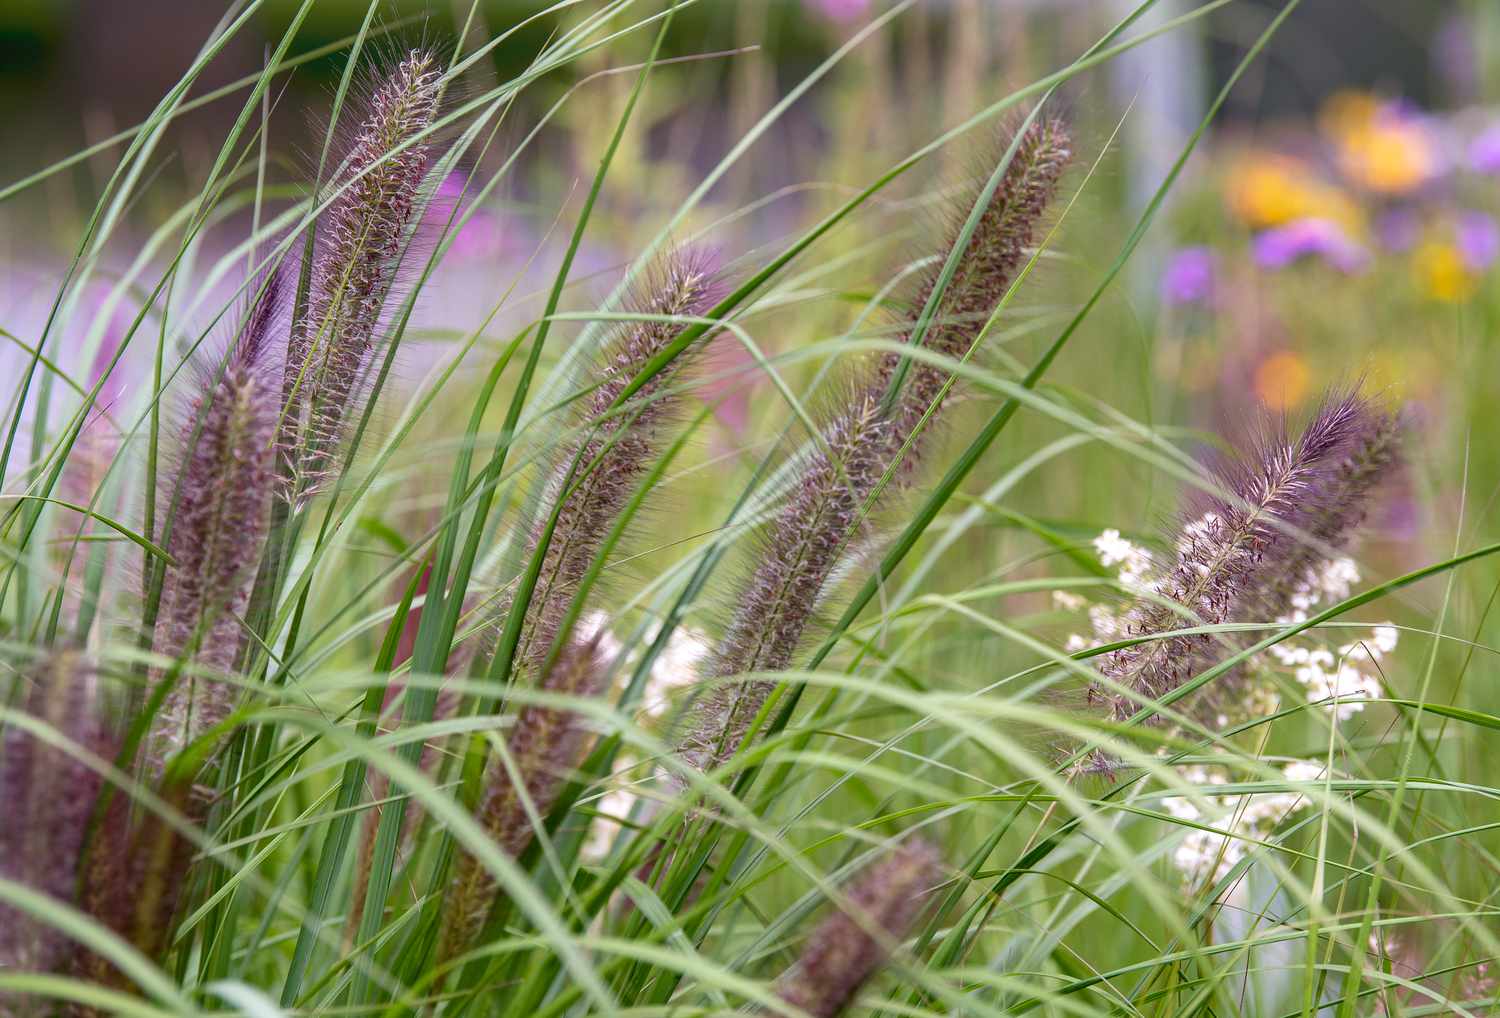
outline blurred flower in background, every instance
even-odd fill
[[[1306,257],[1316,257],[1343,273],[1361,272],[1369,263],[1369,252],[1354,240],[1334,221],[1317,218],[1304,218],[1265,231],[1256,236],[1253,246],[1254,258],[1259,266],[1270,269],[1280,269]]]
[[[1500,253],[1500,228],[1493,217],[1483,212],[1469,211],[1460,215],[1456,229],[1456,244],[1467,267],[1474,273],[1482,273],[1492,265]]]
[[[1500,228],[1489,214],[1466,210],[1443,229],[1423,241],[1412,254],[1411,270],[1419,292],[1426,297],[1440,302],[1461,302],[1472,297],[1485,273],[1500,255]]]
[[[1300,405],[1309,394],[1312,380],[1312,371],[1306,359],[1298,353],[1290,350],[1284,350],[1273,353],[1260,362],[1255,371],[1253,385],[1257,398],[1266,406],[1274,410],[1290,410]]]
[[[1160,287],[1162,299],[1171,305],[1188,305],[1209,303],[1213,297],[1215,281],[1215,256],[1207,246],[1193,246],[1179,249],[1169,257],[1162,276]]]
[[[1353,201],[1335,186],[1319,178],[1306,163],[1288,156],[1257,151],[1243,157],[1231,167],[1225,189],[1225,196],[1231,211],[1241,222],[1255,230],[1282,225],[1299,219],[1316,218],[1337,222],[1356,232],[1362,227],[1363,217]]]
[[[1467,154],[1469,168],[1475,172],[1483,174],[1500,174],[1500,121],[1491,125],[1478,134],[1470,143]]]
[[[1358,187],[1381,195],[1406,195],[1424,186],[1442,174],[1445,160],[1427,119],[1408,103],[1382,100],[1368,93],[1340,92],[1328,100],[1321,117],[1321,126],[1334,145],[1337,160],[1343,174]]]
[[[843,23],[857,20],[862,17],[868,12],[870,5],[869,0],[811,0],[810,6],[825,16],[832,20]]]

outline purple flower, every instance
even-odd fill
[[[1180,249],[1172,254],[1163,273],[1160,285],[1161,296],[1168,304],[1181,305],[1205,303],[1210,300],[1213,294],[1215,279],[1215,257],[1207,247],[1195,246]]]
[[[1485,129],[1472,140],[1468,152],[1468,162],[1471,169],[1476,172],[1486,174],[1500,174],[1500,123],[1496,123]]]
[[[869,0],[813,0],[812,5],[825,16],[834,21],[844,23],[853,21],[863,16],[868,10],[870,5]]]
[[[1366,249],[1351,239],[1342,228],[1330,220],[1315,218],[1304,218],[1260,233],[1254,240],[1254,259],[1262,268],[1279,269],[1307,256],[1316,256],[1344,273],[1355,273],[1364,269],[1370,259]]]
[[[1456,243],[1466,266],[1473,272],[1481,272],[1487,269],[1500,254],[1500,229],[1492,217],[1483,212],[1467,211],[1460,216],[1456,229]]]
[[[1399,253],[1410,250],[1418,241],[1421,230],[1420,218],[1412,208],[1401,207],[1389,210],[1380,217],[1377,224],[1377,232],[1382,247],[1389,251]]]

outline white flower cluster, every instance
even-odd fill
[[[1106,568],[1119,565],[1118,575],[1121,583],[1131,590],[1144,589],[1154,564],[1151,552],[1123,538],[1117,529],[1106,529],[1093,542],[1102,563]]]
[[[1373,627],[1369,636],[1341,645],[1336,652],[1290,640],[1271,647],[1269,653],[1285,667],[1291,669],[1306,691],[1309,702],[1323,705],[1342,722],[1363,710],[1366,700],[1380,696],[1381,688],[1377,672],[1378,660],[1396,650],[1399,632],[1394,625],[1388,623]],[[1361,578],[1356,565],[1348,557],[1326,561],[1318,568],[1310,571],[1292,597],[1293,612],[1277,620],[1285,625],[1305,622],[1311,611],[1326,602],[1336,602],[1347,597],[1352,587]]]
[[[654,662],[646,679],[640,710],[649,719],[660,719],[668,715],[678,694],[698,681],[698,663],[711,650],[707,635],[680,625],[671,633],[665,646]],[[607,791],[590,805],[600,815],[594,818],[580,852],[582,859],[597,862],[605,857],[621,828],[620,820],[628,818],[642,797],[636,789],[647,777],[638,767],[638,761],[623,752],[617,758]]]
[[[1120,583],[1130,590],[1145,590],[1154,563],[1150,552],[1122,537],[1117,529],[1107,529],[1094,539],[1093,544],[1103,565],[1107,567],[1119,566],[1117,573]],[[1089,604],[1085,598],[1067,591],[1055,591],[1052,596],[1055,604],[1063,610],[1074,611],[1087,607],[1092,631],[1092,639],[1073,633],[1066,642],[1066,649],[1071,653],[1112,642],[1125,634],[1125,619],[1106,604]]]
[[[1173,853],[1174,865],[1188,877],[1218,883],[1261,840],[1289,815],[1310,803],[1302,791],[1290,790],[1264,793],[1215,795],[1205,791],[1193,797],[1169,797],[1162,800],[1162,809],[1173,817],[1214,829],[1188,828]],[[1200,766],[1186,766],[1177,771],[1184,781],[1201,789],[1228,784],[1222,771]],[[1324,766],[1312,761],[1294,761],[1283,768],[1283,776],[1290,782],[1302,784],[1322,782]]]
[[[1117,575],[1121,585],[1130,590],[1143,591],[1148,589],[1148,577],[1153,569],[1154,561],[1150,552],[1122,537],[1119,531],[1111,528],[1103,532],[1092,542],[1104,567],[1118,566]],[[1091,639],[1075,633],[1066,641],[1066,650],[1073,653],[1111,642],[1126,634],[1124,617],[1105,604],[1088,604],[1085,598],[1066,591],[1054,591],[1052,596],[1055,604],[1063,610],[1074,611],[1087,607],[1092,631]]]
[[[1246,855],[1253,842],[1269,832],[1286,816],[1309,803],[1300,792],[1293,791],[1250,795],[1173,797],[1163,800],[1163,809],[1172,816],[1216,828],[1212,830],[1189,829],[1173,853],[1174,864],[1186,875],[1195,878],[1210,875],[1215,883]],[[1308,702],[1324,707],[1341,723],[1361,711],[1368,700],[1382,695],[1376,665],[1396,649],[1399,633],[1394,624],[1375,625],[1367,636],[1339,646],[1336,651],[1314,643],[1291,638],[1269,648],[1269,658],[1294,676],[1305,689]],[[1361,577],[1351,558],[1330,559],[1309,571],[1291,597],[1291,611],[1277,621],[1287,625],[1304,622],[1321,606],[1344,600]],[[1091,635],[1071,634],[1065,646],[1070,653],[1115,641],[1125,634],[1126,616],[1108,605],[1090,603],[1072,592],[1056,591],[1052,598],[1059,609],[1077,611],[1087,608]],[[1110,528],[1092,542],[1105,567],[1118,567],[1119,580],[1127,589],[1151,590],[1152,556]],[[1236,717],[1221,713],[1216,719],[1220,727],[1275,712],[1280,700],[1271,681],[1248,682],[1236,699]],[[1227,783],[1219,770],[1197,766],[1180,768],[1179,775],[1186,783],[1206,789]],[[1325,768],[1314,761],[1293,761],[1282,770],[1288,782],[1320,782]],[[1186,527],[1178,555],[1187,558],[1194,541],[1202,539],[1218,521],[1210,514]]]

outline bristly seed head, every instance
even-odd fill
[[[525,804],[528,799],[540,818],[548,816],[570,771],[578,765],[592,732],[577,711],[531,703],[519,711],[506,739],[509,762],[492,756],[486,768],[477,818],[488,836],[511,857],[519,857],[537,833]],[[439,951],[439,962],[447,961],[464,951],[479,930],[497,888],[489,871],[469,853],[459,854],[445,905],[445,925]],[[544,691],[585,700],[602,694],[611,664],[602,648],[601,633],[591,638],[568,643],[544,676],[541,686]],[[520,779],[520,787],[513,781],[511,767]]]
[[[1344,548],[1365,514],[1372,490],[1397,462],[1400,428],[1398,418],[1353,393],[1325,398],[1298,440],[1291,440],[1281,424],[1270,424],[1243,459],[1215,467],[1216,486],[1228,495],[1211,494],[1194,499],[1176,540],[1174,561],[1145,582],[1147,591],[1129,611],[1127,632],[1134,637],[1161,637],[1110,652],[1097,661],[1098,670],[1123,690],[1108,689],[1096,683],[1090,701],[1106,703],[1111,720],[1124,721],[1142,708],[1145,699],[1160,699],[1176,690],[1213,661],[1227,645],[1224,638],[1204,633],[1162,636],[1185,628],[1234,622],[1273,621],[1288,614],[1299,591],[1317,565]],[[1212,715],[1213,696],[1194,697]]]
[[[730,625],[710,661],[708,678],[718,683],[698,698],[678,748],[683,761],[704,772],[727,762],[738,749],[774,685],[762,678],[733,683],[723,681],[749,673],[787,669],[817,608],[826,581],[860,521],[860,513],[886,468],[891,423],[880,414],[874,393],[866,393],[824,431],[822,445],[809,456],[788,501],[766,534],[766,548],[740,591]]]
[[[75,904],[78,867],[89,820],[103,783],[99,772],[71,752],[36,737],[18,725],[7,729],[0,745],[0,876],[64,903]],[[58,652],[41,664],[25,703],[25,712],[97,757],[111,761],[120,748],[118,736],[105,721],[92,668],[79,652]],[[72,941],[46,921],[0,903],[0,970],[63,974],[70,968],[74,952]],[[0,1014],[48,1013],[46,1006],[0,992]]]
[[[368,110],[337,182],[340,191],[320,219],[305,318],[293,324],[282,388],[283,418],[279,438],[283,456],[283,495],[290,500],[306,500],[320,485],[340,444],[350,405],[365,380],[387,299],[396,279],[433,146],[423,135],[436,119],[442,77],[434,53],[415,49],[373,90]]]
[[[854,999],[866,982],[887,962],[892,948],[904,940],[924,911],[929,892],[940,882],[942,863],[938,851],[924,840],[908,839],[861,873],[847,893],[850,911],[838,910],[823,920],[811,934],[797,963],[780,978],[776,990],[782,1000],[817,1018],[832,1018],[842,1012]]]
[[[165,658],[184,658],[194,666],[175,681],[147,735],[145,745],[146,774],[159,779],[170,757],[228,715],[235,695],[233,689],[197,673],[225,673],[233,667],[241,645],[240,617],[246,608],[267,533],[274,480],[274,440],[280,392],[269,366],[269,337],[280,298],[279,274],[269,281],[218,378],[195,403],[183,430],[182,459],[172,491],[177,503],[166,544],[173,561],[165,567],[152,650]]]
[[[1017,277],[1072,154],[1071,139],[1065,124],[1057,119],[1039,119],[1019,138],[1014,154],[966,246],[954,274],[938,302],[922,341],[922,347],[957,362],[967,357],[987,323]],[[912,360],[894,408],[891,439],[898,447],[914,434],[921,419],[937,401],[950,374],[941,366]],[[904,332],[906,343],[914,337],[918,318],[936,287],[942,264],[931,269],[915,293]],[[883,396],[903,359],[898,352],[881,354],[872,385]],[[902,463],[902,471],[909,476],[918,461],[918,441],[914,441]],[[955,237],[944,254],[950,253],[960,231],[954,227]]]
[[[912,361],[893,405],[887,407],[886,394],[904,358],[891,352],[876,359],[850,399],[834,412],[815,449],[807,456],[787,501],[765,530],[765,548],[738,593],[733,618],[705,673],[711,681],[787,668],[824,596],[831,576],[854,550],[867,506],[886,476],[896,488],[910,483],[920,448],[916,427],[930,408],[935,414],[948,373],[939,366]],[[956,360],[966,356],[1013,282],[1071,155],[1068,132],[1059,121],[1045,119],[1027,129],[966,246],[956,272],[939,302],[921,345]],[[774,686],[767,680],[718,684],[699,698],[679,740],[679,755],[690,765],[704,771],[727,762],[739,749]],[[907,343],[915,338],[918,316],[935,289],[936,269],[919,290],[904,331]]]
[[[552,507],[559,507],[514,657],[522,668],[536,668],[549,652],[581,580],[661,448],[662,426],[673,417],[682,399],[671,387],[705,344],[704,339],[679,355],[632,394],[622,406],[614,406],[627,387],[651,360],[668,348],[690,322],[664,320],[702,317],[717,301],[719,278],[705,255],[690,251],[673,253],[654,269],[626,308],[629,313],[665,319],[628,322],[604,345],[602,378],[581,403],[574,424],[583,437],[563,444],[554,469],[543,484],[542,513],[527,542],[528,556],[536,550]]]

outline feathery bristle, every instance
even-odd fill
[[[0,753],[0,875],[64,903],[75,903],[79,861],[89,820],[103,782],[99,772],[66,750],[49,744],[16,727],[6,731]],[[104,720],[97,698],[94,673],[80,654],[65,650],[44,661],[26,701],[26,712],[99,758],[110,760],[118,750],[118,739]],[[74,953],[71,941],[44,920],[0,904],[0,969],[59,974],[67,971]],[[0,1014],[25,1012],[26,1001],[0,992]],[[34,1013],[47,1013],[40,1005]]]
[[[284,415],[279,441],[283,450],[286,496],[291,500],[307,499],[320,484],[341,439],[351,404],[368,368],[387,298],[394,284],[433,146],[420,136],[432,126],[437,112],[442,77],[434,53],[414,49],[373,91],[367,113],[349,153],[339,192],[321,218],[305,317],[293,326],[282,388]]]
[[[508,854],[518,858],[536,834],[521,793],[544,819],[551,811],[568,773],[579,763],[592,731],[576,712],[562,708],[529,704],[517,714],[506,740],[511,765],[523,784],[518,790],[505,761],[493,757],[486,766],[477,818],[488,836]],[[445,906],[445,926],[438,961],[446,961],[461,952],[477,934],[496,890],[494,881],[483,865],[466,852],[459,855]],[[544,677],[541,689],[585,700],[602,694],[610,665],[597,635],[586,641],[575,640],[566,645]]]
[[[526,551],[533,552],[542,535],[547,511],[558,505],[557,521],[547,547],[514,657],[522,667],[535,668],[548,654],[580,581],[660,449],[662,425],[673,417],[681,397],[669,391],[703,343],[677,357],[643,385],[622,406],[611,409],[634,377],[681,333],[687,322],[648,320],[628,323],[605,345],[602,378],[579,407],[576,424],[586,437],[566,445],[543,489],[543,514],[531,535]],[[643,290],[634,296],[627,310],[635,314],[681,318],[700,317],[714,306],[719,286],[708,259],[691,252],[676,252],[652,272]]]
[[[197,665],[195,671],[228,672],[234,665],[241,643],[240,617],[245,610],[267,533],[274,478],[274,438],[280,396],[268,365],[268,336],[280,294],[278,276],[271,279],[215,385],[197,401],[184,428],[182,460],[173,489],[178,500],[166,547],[174,562],[165,568],[152,650],[165,658],[183,658]],[[160,777],[170,757],[228,715],[235,695],[232,688],[192,673],[176,679],[146,737],[147,775]]]
[[[928,893],[941,881],[941,857],[934,847],[924,841],[913,839],[902,843],[863,872],[846,893],[851,911],[838,910],[821,922],[811,934],[796,964],[778,981],[777,994],[782,1000],[817,1018],[832,1018],[842,1012],[853,1000],[867,981],[888,961],[890,950],[908,935],[925,908]]]
[[[1356,395],[1326,398],[1297,441],[1290,440],[1282,426],[1271,427],[1242,462],[1217,467],[1217,485],[1232,497],[1212,495],[1198,499],[1175,541],[1175,560],[1149,583],[1150,598],[1142,598],[1129,610],[1128,633],[1146,638],[1193,626],[1275,619],[1287,614],[1312,570],[1345,544],[1364,516],[1370,492],[1396,461],[1399,421]],[[1214,660],[1224,640],[1200,632],[1153,639],[1108,653],[1097,662],[1098,670],[1134,696],[1095,685],[1089,698],[1108,704],[1111,720],[1124,721],[1141,709],[1143,699],[1159,699],[1177,689]]]
[[[707,678],[721,680],[753,672],[779,671],[788,667],[837,567],[848,558],[866,504],[888,473],[895,484],[909,483],[917,458],[916,427],[930,407],[934,412],[949,373],[937,366],[913,362],[893,406],[884,410],[888,390],[903,360],[897,353],[879,357],[847,406],[835,414],[821,437],[820,447],[806,459],[788,500],[767,528],[764,552],[739,592],[734,617],[708,668]],[[1068,133],[1059,121],[1039,121],[1026,131],[971,236],[922,344],[953,359],[965,357],[1014,279],[1070,155]],[[698,699],[678,747],[684,761],[701,770],[721,765],[738,751],[754,719],[774,687],[770,681],[754,680],[733,684],[721,683]],[[922,286],[904,338],[915,338],[916,317],[937,284],[935,275]],[[892,471],[897,455],[902,455],[901,469]]]
[[[1014,153],[963,252],[955,271],[936,306],[921,346],[957,362],[967,356],[1025,262],[1036,233],[1071,156],[1071,139],[1063,122],[1049,118],[1033,123],[1020,138]],[[942,366],[912,361],[892,413],[895,424],[891,437],[898,447],[913,435],[920,420],[937,401],[949,374]],[[902,341],[911,342],[918,318],[937,285],[939,268],[935,267],[917,290]],[[871,384],[883,397],[904,358],[897,352],[883,353]],[[915,441],[902,463],[903,473],[909,474],[918,460]],[[955,236],[946,253],[959,241]]]
[[[773,522],[759,564],[742,587],[731,622],[713,657],[709,678],[720,682],[698,699],[678,751],[686,763],[705,772],[725,762],[737,751],[774,684],[762,679],[729,684],[721,681],[748,673],[787,669],[819,602],[825,584],[858,523],[865,502],[884,473],[890,423],[881,416],[874,394],[867,393],[824,432],[822,446],[813,452],[798,476],[796,488]]]

